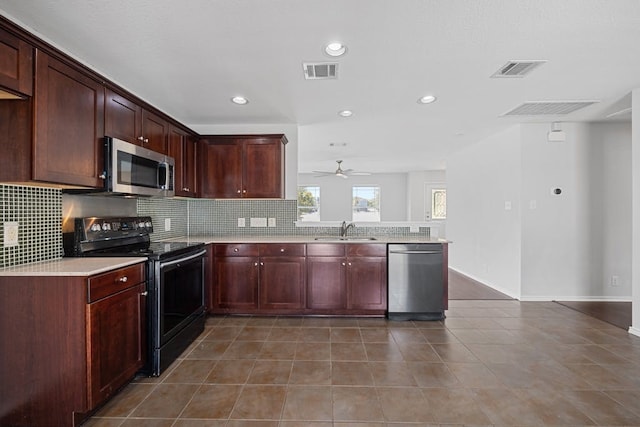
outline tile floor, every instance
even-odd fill
[[[390,322],[383,319],[349,318],[286,318],[212,317],[198,340],[159,378],[138,378],[98,411],[85,426],[264,427],[352,427],[417,425],[429,426],[640,426],[640,339],[619,328],[554,303],[500,300],[469,301],[451,301],[445,322]]]

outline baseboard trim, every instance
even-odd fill
[[[566,301],[591,302],[632,302],[631,296],[627,298],[600,296],[523,296],[519,299],[522,301],[533,302]]]
[[[640,328],[636,328],[632,326],[628,328],[628,331],[629,333],[640,337]]]

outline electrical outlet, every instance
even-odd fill
[[[245,218],[243,217],[239,217],[241,218],[237,218],[237,226],[240,227],[245,227],[246,225]]]
[[[507,210],[507,211],[512,209],[512,205],[511,201],[505,201],[504,204],[504,209]]]
[[[171,218],[165,218],[164,223],[164,230],[167,231],[171,231]]]
[[[267,227],[267,218],[250,218],[250,227]]]
[[[619,277],[616,275],[612,275],[611,278],[610,283],[612,287],[616,287],[619,286]]]
[[[276,218],[268,218],[268,227],[276,227]]]
[[[18,222],[5,222],[3,228],[4,232],[4,236],[3,243],[4,247],[11,247],[18,246],[19,230],[19,226]]]
[[[419,226],[417,225],[410,225],[410,233],[418,233],[419,231]]]

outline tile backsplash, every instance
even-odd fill
[[[62,221],[62,193],[60,189],[41,187],[0,184],[0,268],[40,261],[59,258],[63,252],[61,227]],[[4,223],[18,223],[18,246],[5,247]]]

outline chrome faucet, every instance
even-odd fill
[[[347,233],[350,228],[355,228],[355,224],[354,223],[350,223],[347,225],[346,221],[343,221],[341,225],[340,237],[344,238],[345,236],[346,238]]]

